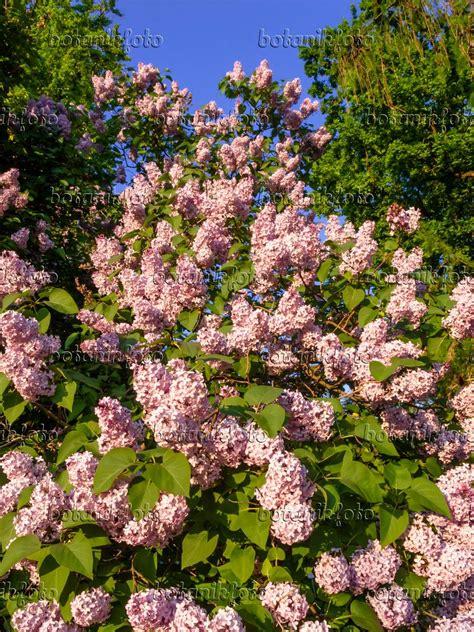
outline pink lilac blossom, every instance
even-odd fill
[[[286,504],[273,512],[271,526],[271,534],[282,543],[290,546],[298,542],[304,541],[311,536],[313,530],[314,514],[310,504],[296,501]]]
[[[21,493],[25,488],[38,483],[46,475],[46,467],[41,457],[34,461],[30,455],[14,450],[0,458],[0,465],[10,482],[0,487],[0,517],[15,509],[17,503]]]
[[[402,320],[406,319],[416,327],[418,327],[422,318],[427,311],[427,306],[416,299],[416,280],[405,277],[394,289],[391,294],[389,302],[386,308],[386,312],[393,322],[397,323]]]
[[[101,432],[98,442],[99,451],[103,454],[114,448],[130,447],[138,451],[139,443],[143,437],[142,423],[138,422],[133,422],[131,412],[126,408],[116,399],[107,397],[100,399],[95,409]]]
[[[111,276],[117,266],[117,261],[121,256],[123,252],[122,244],[115,238],[108,238],[102,235],[96,239],[95,249],[91,254],[91,260],[94,267],[92,274],[93,281],[100,293],[106,295],[119,289],[117,279]]]
[[[455,306],[450,310],[448,316],[442,320],[443,325],[449,332],[451,336],[457,340],[462,340],[474,337],[474,277],[466,277],[452,290],[451,299],[455,302]]]
[[[313,326],[316,316],[316,312],[314,308],[306,304],[304,300],[293,285],[283,295],[280,300],[277,308],[273,313],[269,322],[269,328],[272,333],[277,336],[285,335],[290,336],[297,334],[303,335],[305,331]]]
[[[133,83],[140,88],[146,88],[153,84],[157,81],[159,72],[158,69],[151,64],[147,64],[139,63],[138,68],[133,77]]]
[[[279,375],[286,371],[290,371],[297,367],[300,363],[299,358],[292,352],[290,344],[278,342],[268,345],[264,358],[269,375]]]
[[[273,74],[270,68],[267,60],[262,60],[257,68],[252,75],[250,79],[250,83],[254,83],[257,89],[263,90],[271,86]]]
[[[471,632],[474,626],[474,611],[469,611],[471,612],[460,613],[453,618],[441,618],[436,621],[435,625],[429,628],[429,632]]]
[[[418,227],[421,214],[421,210],[411,207],[407,210],[397,204],[391,204],[387,211],[387,219],[390,229],[390,234],[394,234],[397,229],[408,233],[413,233]]]
[[[36,292],[50,282],[51,278],[47,272],[42,271],[38,271],[30,264],[22,260],[15,251],[5,250],[0,253],[0,300],[8,294],[19,293],[29,290],[31,292]]]
[[[440,378],[439,373],[434,369],[427,371],[423,369],[416,369],[407,371],[395,377],[391,380],[390,387],[391,396],[397,401],[405,403],[409,403],[417,400],[421,400],[425,399],[434,393],[436,388],[437,383]]]
[[[134,632],[149,632],[149,630],[157,630],[166,629],[172,622],[175,615],[177,602],[177,597],[173,590],[167,589],[151,589],[132,594],[125,607],[129,622]]]
[[[350,588],[352,581],[351,567],[343,555],[341,549],[332,549],[331,551],[323,553],[314,568],[315,580],[328,595],[336,594],[344,591]]]
[[[463,388],[453,397],[449,403],[450,406],[454,409],[456,418],[466,434],[469,442],[474,442],[474,382],[471,383]]]
[[[202,223],[194,240],[192,248],[196,254],[196,260],[200,267],[210,267],[216,262],[223,263],[226,259],[231,243],[231,238],[230,231],[221,223],[217,221],[208,219]]]
[[[302,624],[299,629],[299,632],[330,632],[330,629],[328,625],[325,621],[307,621]]]
[[[46,232],[49,228],[49,224],[43,220],[41,220],[36,223],[35,230],[35,235],[37,239],[39,247],[40,252],[44,253],[54,247],[54,243],[47,234]]]
[[[85,355],[102,363],[115,363],[125,360],[125,355],[120,348],[120,340],[117,334],[113,333],[107,333],[102,335],[97,339],[86,340],[81,343],[80,346],[81,351],[83,351]]]
[[[301,96],[302,92],[302,87],[301,82],[299,78],[296,78],[288,82],[284,85],[283,94],[289,106],[293,105],[298,102]]]
[[[240,616],[232,607],[226,606],[228,607],[221,608],[214,616],[210,622],[207,629],[208,632],[245,632],[246,629]]]
[[[232,468],[236,468],[242,463],[246,450],[248,438],[245,429],[241,427],[237,419],[233,417],[226,417],[210,427],[206,437],[206,440],[211,442],[211,450],[217,457],[223,466]],[[205,433],[207,428],[203,428]]]
[[[316,349],[317,355],[323,365],[325,374],[328,380],[333,381],[340,377],[351,377],[354,363],[354,350],[343,346],[336,334],[331,333],[323,336],[317,344]]]
[[[28,242],[30,235],[30,230],[27,228],[22,228],[17,231],[11,235],[11,238],[18,247],[23,250],[27,248]]]
[[[244,460],[248,465],[260,467],[269,463],[275,454],[283,452],[284,448],[283,438],[279,435],[273,438],[271,438],[253,422],[250,422],[245,428],[247,436],[247,441]]]
[[[2,217],[9,208],[14,207],[18,209],[24,207],[27,203],[28,199],[26,194],[21,194],[20,192],[19,177],[20,173],[18,169],[14,168],[0,174],[0,217]]]
[[[264,508],[270,510],[280,508],[290,503],[295,501],[303,503],[311,498],[314,492],[314,486],[309,479],[307,470],[301,463],[297,457],[287,451],[276,453],[271,457],[266,475],[266,481],[264,485],[256,490],[256,498]]]
[[[443,429],[435,439],[433,443],[425,445],[425,449],[428,454],[436,455],[442,463],[447,464],[455,460],[464,460],[468,458],[474,447],[473,441],[466,435],[453,430]]]
[[[415,624],[417,620],[415,609],[413,603],[398,584],[393,583],[386,589],[379,589],[372,594],[367,595],[367,601],[372,607],[384,627],[389,630],[395,630],[403,626],[410,626]]]
[[[198,143],[196,149],[196,161],[201,164],[205,164],[205,163],[209,162],[212,156],[211,151],[211,141],[206,138],[201,138]]]
[[[49,602],[44,600],[27,604],[24,608],[15,611],[12,616],[12,624],[16,632],[81,632],[81,628],[76,625],[66,624],[61,615],[59,605],[55,602]]]
[[[377,250],[378,246],[377,242],[372,237],[375,227],[375,223],[371,221],[365,221],[355,235],[355,245],[351,248],[341,253],[341,263],[339,267],[340,274],[344,274],[347,271],[354,275],[359,274],[370,267],[373,256]]]
[[[38,100],[31,99],[27,105],[27,114],[30,119],[36,117],[38,123],[45,127],[50,131],[57,132],[64,137],[69,138],[71,131],[71,122],[69,119],[67,110],[63,103],[54,101],[43,94]]]
[[[441,430],[441,426],[435,413],[433,410],[419,410],[416,414],[412,416],[403,407],[385,406],[380,413],[382,421],[382,428],[391,438],[406,438],[429,441],[433,435]]]
[[[94,494],[92,490],[95,472],[99,461],[89,452],[77,452],[66,460],[66,468],[73,488],[69,495],[70,499],[71,509],[87,513],[92,516],[101,527],[115,539],[120,541],[125,525],[133,519],[129,506],[128,493],[128,480],[117,480],[112,488],[106,492],[99,494]]]
[[[268,313],[261,309],[254,309],[242,293],[232,299],[230,313],[233,325],[231,332],[227,336],[227,343],[229,348],[233,349],[243,356],[253,350],[259,349],[264,345],[269,343],[271,339],[269,328],[269,321],[270,317]]]
[[[221,178],[216,180],[206,181],[204,192],[198,197],[196,197],[195,203],[199,211],[204,217],[222,222],[232,218],[246,218],[248,214],[253,200],[254,182],[254,177],[245,175],[238,180],[234,177],[230,179]]]
[[[101,587],[97,587],[80,593],[71,601],[71,610],[75,623],[81,626],[87,627],[96,624],[105,622],[109,618],[111,609],[110,601],[112,597]]]
[[[21,508],[17,513],[14,519],[14,525],[17,537],[25,535],[34,534],[43,542],[51,542],[57,539],[62,528],[61,519],[63,512],[69,508],[69,501],[62,489],[52,480],[50,475],[46,474],[38,483],[35,487],[31,495],[29,502],[29,506]]]
[[[341,223],[339,216],[333,214],[329,216],[325,229],[327,239],[338,244],[346,243],[350,241],[355,241],[357,234],[352,222],[345,222]]]
[[[53,396],[55,390],[52,372],[46,368],[48,357],[58,351],[61,345],[58,337],[39,334],[39,323],[34,319],[28,319],[18,312],[9,310],[0,315],[0,338],[3,342],[4,352],[0,354],[0,370],[11,379],[17,391],[26,399],[34,401],[41,395]]]
[[[303,139],[303,150],[309,151],[318,155],[322,155],[328,144],[332,138],[332,134],[322,125],[316,132],[306,134]]]
[[[447,471],[438,479],[437,485],[445,495],[453,520],[433,513],[417,514],[405,535],[404,547],[415,555],[412,571],[427,578],[425,590],[427,595],[456,590],[474,574],[474,557],[472,521],[472,508],[474,504],[474,490],[472,486],[474,480],[473,467],[466,463]]]
[[[97,104],[102,104],[114,97],[117,91],[117,87],[113,75],[112,71],[108,70],[105,73],[104,78],[96,75],[92,76],[92,81],[94,89],[94,97]]]
[[[207,632],[209,624],[209,618],[205,610],[188,598],[178,602],[176,605],[174,616],[170,626],[170,632]]]
[[[308,271],[313,275],[321,263],[328,255],[328,249],[321,243],[320,236],[322,225],[314,223],[313,218],[309,215],[301,215],[296,209],[288,208],[278,215],[274,204],[266,204],[258,214],[251,228],[252,237],[251,256],[255,269],[255,280],[253,284],[255,291],[264,293],[277,284],[281,275],[286,275],[290,271],[303,274]]]
[[[219,316],[210,314],[205,316],[198,331],[197,338],[198,342],[205,353],[210,354],[226,355],[228,351],[227,336],[218,330],[221,324],[221,319]]]
[[[284,431],[286,436],[292,440],[303,441],[313,440],[314,441],[327,441],[331,434],[331,430],[334,423],[334,412],[332,406],[329,401],[308,400],[303,397],[299,391],[285,391],[278,401],[289,414],[289,420],[285,425]]]
[[[226,76],[230,79],[228,80],[234,83],[240,81],[241,81],[245,78],[245,74],[243,70],[241,62],[237,61],[235,61],[233,66],[233,70],[226,73]]]
[[[398,249],[394,252],[392,260],[392,265],[397,271],[398,275],[404,276],[409,274],[422,267],[423,261],[423,250],[417,246],[409,254],[405,253],[402,249]]]
[[[378,540],[370,540],[366,548],[357,550],[351,557],[351,570],[352,574],[351,591],[355,594],[359,594],[366,590],[373,590],[384,584],[392,582],[401,564],[401,558],[393,547],[389,546],[382,548]]]
[[[189,513],[189,509],[184,497],[170,494],[162,494],[159,500],[155,505],[153,509],[143,517],[129,521],[124,528],[121,540],[131,546],[159,547],[165,548],[173,538],[177,536],[182,531],[183,525]]]
[[[299,590],[297,586],[288,582],[276,583],[269,582],[260,594],[260,600],[263,606],[269,610],[275,622],[281,626],[286,626],[291,630],[296,630],[299,624],[306,616],[309,606],[306,598]]]

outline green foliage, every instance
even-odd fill
[[[382,219],[389,205],[396,201],[406,208],[413,206],[420,208],[427,219],[422,247],[437,263],[437,256],[442,252],[444,263],[469,264],[467,256],[473,226],[472,217],[467,211],[472,201],[472,120],[471,79],[468,50],[469,34],[469,2],[454,0],[443,6],[431,0],[419,0],[415,2],[362,0],[350,21],[344,20],[337,27],[324,29],[323,36],[311,46],[300,49],[307,73],[314,81],[311,92],[321,100],[321,111],[327,115],[325,124],[333,137],[321,159],[311,171],[311,184],[318,193],[318,207],[324,215],[338,210],[358,224],[367,219]]]

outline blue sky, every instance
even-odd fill
[[[248,75],[264,57],[268,60],[274,72],[274,80],[300,78],[305,89],[312,83],[304,74],[303,62],[298,58],[295,35],[320,36],[326,26],[335,26],[344,18],[350,18],[351,0],[118,0],[118,6],[124,16],[119,21],[121,33],[125,35],[130,47],[129,53],[134,66],[140,61],[153,64],[162,70],[169,68],[173,77],[181,87],[188,87],[193,94],[193,105],[198,107],[213,99],[224,107],[226,101],[219,94],[217,83],[231,69],[235,60],[241,61]],[[317,125],[323,123],[321,115],[315,114],[311,121]],[[272,37],[270,41],[260,34]]]

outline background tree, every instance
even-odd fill
[[[19,187],[22,192],[27,192],[28,204],[17,212],[0,217],[0,243],[9,250],[13,247],[11,236],[21,227],[30,230],[32,237],[40,221],[53,226],[49,233],[56,245],[43,254],[49,266],[62,268],[61,275],[70,275],[73,267],[63,268],[66,257],[80,260],[87,240],[86,232],[93,230],[91,212],[100,216],[101,198],[110,194],[117,161],[117,153],[114,143],[118,126],[106,126],[94,100],[94,87],[90,77],[106,72],[118,74],[126,57],[118,27],[112,23],[112,15],[119,15],[115,0],[82,0],[76,3],[69,0],[40,0],[33,2],[22,0],[6,0],[0,7],[0,26],[3,36],[0,43],[0,174],[13,168],[19,170]],[[37,252],[37,265],[41,255]]]
[[[314,78],[312,94],[321,98],[321,109],[327,116],[326,125],[334,138],[322,159],[313,170],[311,184],[319,193],[322,213],[341,208],[346,216],[358,222],[364,219],[382,217],[391,203],[395,201],[406,207],[419,207],[427,218],[424,247],[426,254],[443,251],[443,261],[465,262],[472,225],[468,210],[472,194],[472,167],[469,162],[472,139],[469,128],[471,117],[469,102],[471,83],[468,53],[469,41],[469,7],[467,2],[438,3],[431,0],[362,0],[358,9],[352,7],[352,20],[324,30],[322,37],[301,51],[307,74]]]

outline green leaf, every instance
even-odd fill
[[[382,546],[387,546],[399,538],[406,530],[409,524],[409,515],[407,510],[403,509],[395,509],[394,507],[381,505],[379,508],[380,526],[380,539]]]
[[[425,367],[425,362],[418,360],[414,358],[404,358],[394,357],[391,361],[391,365],[398,367],[400,366],[413,368],[420,367]]]
[[[370,632],[383,632],[383,628],[372,607],[363,601],[353,600],[350,607],[351,617],[355,624]]]
[[[371,361],[369,364],[369,369],[372,376],[375,380],[379,382],[384,381],[390,377],[397,369],[399,367],[392,365],[388,367],[382,363],[378,361]]]
[[[88,540],[82,534],[78,533],[71,542],[64,544],[55,544],[50,547],[51,554],[58,563],[72,571],[83,575],[93,580],[93,555],[92,548]]]
[[[136,454],[134,450],[130,448],[114,448],[103,456],[99,463],[95,474],[93,488],[94,493],[97,494],[104,492],[111,488],[116,479],[129,467],[136,462]]]
[[[82,432],[77,430],[73,430],[66,435],[59,449],[57,459],[57,463],[58,465],[62,463],[70,456],[77,451],[89,441],[86,435]]]
[[[376,419],[372,417],[367,417],[364,421],[357,425],[354,431],[354,435],[362,438],[374,445],[379,453],[388,455],[389,456],[400,456],[394,444],[389,439],[387,434]]]
[[[0,396],[3,395],[3,394],[10,383],[10,380],[4,373],[0,372]]]
[[[412,479],[410,472],[406,468],[401,465],[393,463],[388,463],[384,468],[384,474],[385,478],[393,489],[400,490],[406,489],[410,486]]]
[[[41,549],[41,543],[37,536],[33,535],[27,535],[16,538],[8,547],[0,564],[0,578],[18,562],[25,559],[28,559],[31,554],[35,553]]]
[[[284,425],[286,413],[284,408],[278,404],[268,404],[259,414],[255,416],[255,421],[271,438],[276,437],[278,433]]]
[[[269,533],[271,521],[270,512],[262,510],[254,511],[244,511],[239,512],[237,527],[240,528],[249,540],[261,548],[265,549]]]
[[[61,313],[66,314],[76,314],[79,310],[79,309],[75,301],[69,293],[65,290],[61,288],[54,288],[48,295],[48,299],[45,303],[53,309]]]
[[[428,338],[426,348],[427,352],[431,360],[435,362],[440,362],[445,361],[450,347],[453,341],[447,336],[440,336],[442,337]]]
[[[358,322],[359,326],[363,327],[377,318],[378,314],[378,310],[372,307],[368,306],[362,306],[358,313]]]
[[[135,554],[133,561],[133,567],[142,575],[148,579],[154,581],[156,580],[157,564],[157,555],[156,551],[150,549],[140,548]]]
[[[30,485],[32,486],[25,487],[21,492],[18,499],[17,504],[17,508],[18,510],[27,505],[28,505],[29,502],[34,489],[35,489],[35,485]]]
[[[261,605],[259,601],[255,599],[251,601],[241,601],[236,607],[237,612],[248,625],[250,630],[260,630],[271,631],[276,629],[274,625],[273,620],[269,611]]]
[[[15,530],[13,525],[13,521],[16,514],[16,512],[9,512],[0,518],[0,544],[2,551],[6,548],[10,541],[15,538]]]
[[[170,450],[165,453],[162,464],[151,464],[146,467],[144,474],[145,478],[150,478],[159,489],[169,493],[189,497],[190,489],[191,468],[187,459],[182,453],[176,452]]]
[[[36,315],[36,319],[39,324],[38,330],[40,334],[45,334],[48,330],[50,324],[51,318],[51,314],[47,308],[43,307],[38,312]]]
[[[229,566],[235,576],[241,584],[245,583],[253,573],[255,560],[255,550],[250,545],[244,549],[237,547],[232,552],[229,564]]]
[[[426,477],[418,477],[420,478],[413,479],[411,485],[407,491],[407,497],[426,510],[438,513],[448,518],[452,518],[448,505],[444,496],[440,489]]]
[[[20,394],[16,390],[8,393],[4,394],[3,399],[3,412],[6,418],[10,423],[14,423],[22,414],[28,402],[22,398]]]
[[[347,286],[343,291],[343,299],[345,304],[349,311],[352,311],[356,307],[364,300],[365,296],[364,290],[350,286]]]
[[[276,399],[283,393],[283,389],[270,386],[264,386],[256,385],[251,387],[245,392],[244,397],[245,401],[249,403],[250,405],[255,407],[261,404],[270,404]]]
[[[288,570],[282,567],[274,566],[269,569],[268,576],[270,581],[275,583],[280,582],[288,582],[286,581],[292,582],[293,580],[291,575]]]
[[[200,314],[200,310],[195,310],[193,311],[184,311],[179,315],[178,320],[188,331],[193,331],[199,319]]]
[[[321,264],[319,268],[317,273],[317,277],[320,282],[320,283],[324,283],[326,280],[328,276],[330,271],[334,264],[334,260],[330,258],[328,258]]]
[[[140,477],[138,477],[130,484],[128,491],[128,498],[135,517],[139,519],[152,511],[160,496],[160,489],[153,480]]]
[[[74,399],[77,388],[77,383],[73,381],[67,381],[69,382],[64,382],[57,385],[56,391],[52,400],[55,403],[59,406],[65,408],[71,412],[73,409]]]
[[[183,538],[182,545],[181,568],[183,569],[195,565],[208,559],[217,547],[218,535],[210,536],[209,531],[203,531],[199,533],[189,533]]]
[[[201,355],[199,359],[203,361],[217,361],[224,362],[230,364],[231,364],[235,361],[234,357],[217,354],[211,354],[203,356],[202,357]]]
[[[384,493],[380,486],[383,479],[379,474],[373,471],[367,466],[357,461],[353,461],[351,453],[347,451],[344,456],[340,476],[341,482],[347,487],[371,503],[377,503],[383,501]]]
[[[40,590],[44,592],[50,600],[54,600],[59,602],[60,598],[70,574],[70,569],[60,565],[54,558],[52,555],[47,555],[38,565],[38,572],[40,576]]]
[[[248,418],[250,410],[248,404],[243,398],[239,397],[230,397],[222,400],[219,405],[220,411],[225,415],[237,416],[241,417]]]

